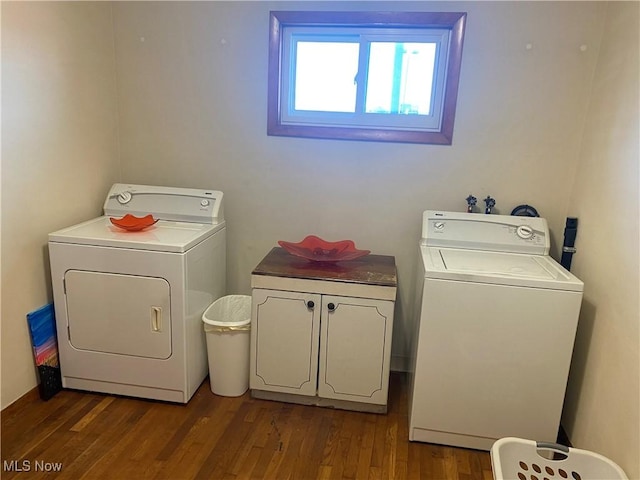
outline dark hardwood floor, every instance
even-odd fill
[[[390,384],[389,412],[385,415],[363,413],[253,399],[247,394],[237,398],[226,398],[212,395],[207,379],[188,404],[183,405],[65,390],[46,402],[40,400],[35,390],[1,412],[1,435],[2,479],[256,479],[425,479],[429,480],[460,479],[492,480],[490,455],[486,452],[408,442],[408,433],[406,376],[399,373],[392,373]]]

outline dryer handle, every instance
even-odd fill
[[[151,309],[151,328],[153,332],[162,332],[162,307],[152,306]]]

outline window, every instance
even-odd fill
[[[466,13],[276,12],[271,12],[269,65],[268,134],[289,136],[443,144],[451,144],[452,137]]]

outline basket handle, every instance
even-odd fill
[[[536,445],[537,449],[544,449],[553,450],[563,454],[568,455],[569,453],[569,447],[557,443],[547,442],[536,442]]]

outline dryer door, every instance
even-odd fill
[[[82,350],[149,358],[164,359],[171,357],[170,284],[163,278],[73,270],[68,270],[65,275],[65,288],[69,339],[73,347]]]

